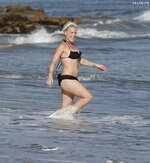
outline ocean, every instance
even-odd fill
[[[93,95],[93,101],[78,113],[75,121],[50,119],[48,116],[61,107],[61,102],[60,89],[55,78],[53,88],[46,87],[46,82],[49,64],[53,53],[56,47],[63,38],[63,31],[57,31],[50,33],[43,28],[35,31],[29,34],[0,34],[0,163],[103,163],[150,163],[150,1],[116,0],[92,0],[0,0],[0,6],[12,5],[16,5],[30,6],[34,8],[43,8],[47,15],[56,17],[67,16],[78,17],[87,23],[79,25],[76,41],[78,48],[82,51],[83,57],[97,63],[103,64],[108,68],[107,72],[103,73],[94,68],[82,66],[81,65],[79,79],[83,84]]]

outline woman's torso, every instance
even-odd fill
[[[70,75],[75,76],[77,77],[79,73],[79,62],[81,58],[81,52],[77,49],[75,45],[69,45],[68,43],[64,42],[63,41],[64,47],[64,51],[61,56],[60,58],[62,63],[62,75]]]

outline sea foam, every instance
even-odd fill
[[[57,35],[57,31],[53,33],[48,33],[45,28],[42,28],[34,31],[30,34],[17,36],[15,39],[10,39],[9,42],[12,43],[17,44],[36,43],[50,43],[59,41],[61,38]]]
[[[141,38],[145,37],[148,38],[150,37],[150,33],[138,34],[133,34],[125,32],[119,31],[114,31],[102,30],[98,30],[94,28],[79,28],[78,33],[78,37],[86,39],[96,38],[103,39],[126,39],[133,38],[131,39]]]
[[[110,31],[106,30],[100,31],[96,29],[92,28],[94,29],[90,28],[79,28],[78,32],[78,36],[82,38],[106,38],[104,39],[111,38],[126,38],[130,37],[130,35],[124,32],[114,31]]]
[[[24,44],[28,44],[45,43],[53,43],[59,41],[61,41],[63,38],[63,32],[61,31],[56,31],[52,33],[47,32],[44,28],[33,31],[31,34],[24,35],[20,35],[16,36],[10,38],[8,42],[11,44],[18,44],[16,45]],[[87,39],[95,38],[104,39],[120,39],[133,38],[150,37],[150,35],[149,33],[141,34],[130,34],[126,32],[118,31],[100,30],[99,30],[95,28],[87,28],[79,27],[77,36],[80,38]]]
[[[140,15],[135,18],[135,20],[144,21],[150,21],[150,10],[146,10],[148,11],[145,11]]]
[[[75,120],[74,114],[76,113],[77,108],[75,106],[71,105],[67,106],[58,110],[55,111],[57,112],[55,112],[48,117],[50,118],[58,119],[69,120]]]

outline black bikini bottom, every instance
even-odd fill
[[[69,75],[64,75],[58,74],[58,84],[60,85],[62,80],[68,79],[71,80],[78,80],[77,77]]]

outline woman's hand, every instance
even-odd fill
[[[99,69],[99,70],[104,72],[108,69],[103,65],[99,64],[96,64],[95,67]]]
[[[46,84],[50,87],[52,87],[53,81],[53,76],[54,75],[50,74],[49,73],[48,78],[46,82]]]

